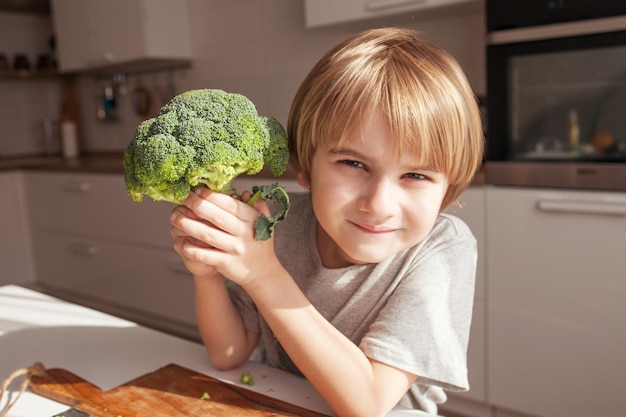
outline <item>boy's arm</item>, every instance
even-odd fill
[[[214,267],[187,255],[188,250],[201,252],[212,249],[201,241],[190,236],[189,231],[202,225],[203,220],[184,207],[180,206],[173,210],[171,218],[172,225],[171,232],[174,248],[183,260],[187,268],[194,275],[196,316],[199,330],[209,357],[214,366],[223,370],[233,368],[243,364],[249,357],[258,342],[259,334],[246,330],[239,312],[231,300],[223,278]]]
[[[231,300],[223,278],[219,275],[207,277],[194,277],[195,283],[195,299],[197,323],[204,344],[211,361],[216,368],[223,370],[235,368],[245,363],[258,343],[259,334],[245,329],[240,313]]]
[[[418,377],[409,373],[367,358],[361,350],[326,320],[310,303],[286,271],[278,264],[268,268],[267,278],[249,283],[244,288],[252,298],[266,321],[292,360],[328,403],[338,416],[379,416],[385,414],[394,407]]]

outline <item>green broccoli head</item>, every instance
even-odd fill
[[[142,122],[136,130],[135,134],[124,155],[125,181],[129,195],[139,203],[146,194],[154,199],[180,203],[195,186],[202,185],[216,191],[232,193],[232,182],[240,173],[257,174],[266,164],[273,175],[281,175],[287,167],[288,154],[286,134],[281,124],[275,119],[259,115],[253,103],[245,96],[214,89],[202,89],[188,91],[178,95],[160,109],[156,117]]]
[[[273,175],[278,176],[285,171],[289,156],[286,133],[283,127],[276,119],[259,115],[253,103],[243,95],[212,89],[190,90],[178,95],[160,109],[156,117],[140,123],[133,138],[124,153],[125,181],[128,193],[134,201],[141,202],[145,194],[156,200],[167,201],[178,204],[197,186],[205,186],[217,192],[233,193],[232,181],[241,173],[256,174],[266,166]],[[276,200],[276,196],[282,196],[277,202],[283,207],[278,222],[285,216],[290,204],[284,191],[267,192],[261,197]],[[261,216],[259,222],[265,222],[265,232],[256,232],[260,239],[267,239],[275,222]],[[283,189],[278,184],[271,184],[272,189]]]

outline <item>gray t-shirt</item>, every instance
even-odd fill
[[[435,414],[438,405],[447,400],[443,389],[461,391],[468,390],[466,355],[472,311],[477,255],[476,241],[466,224],[454,216],[443,214],[439,216],[432,231],[422,242],[377,264],[355,265],[342,268],[329,269],[322,266],[316,245],[316,233],[317,223],[308,193],[290,195],[292,203],[287,219],[275,227],[275,247],[278,258],[316,309],[370,358],[417,375],[418,379],[400,404]],[[280,345],[247,294],[238,286],[229,282],[232,297],[241,313],[247,329],[260,333],[266,364],[296,373],[300,373]]]

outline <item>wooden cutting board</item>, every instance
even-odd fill
[[[58,368],[47,369],[44,376],[31,376],[30,389],[37,394],[65,404],[98,417],[173,417],[177,416],[274,417],[300,416],[305,417],[322,417],[323,415],[233,384],[228,384],[208,376],[174,364],[170,364],[153,372],[146,374],[108,391],[104,391],[93,384],[66,370]]]

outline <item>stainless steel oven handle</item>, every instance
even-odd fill
[[[486,37],[487,43],[492,45],[516,43],[523,42],[575,36],[614,32],[626,30],[626,16],[617,16],[613,17],[602,18],[537,26],[496,31],[488,33]]]
[[[549,200],[539,200],[536,205],[538,211],[564,213],[585,214],[596,215],[619,216],[626,216],[626,204],[607,202],[581,201],[565,200]]]

